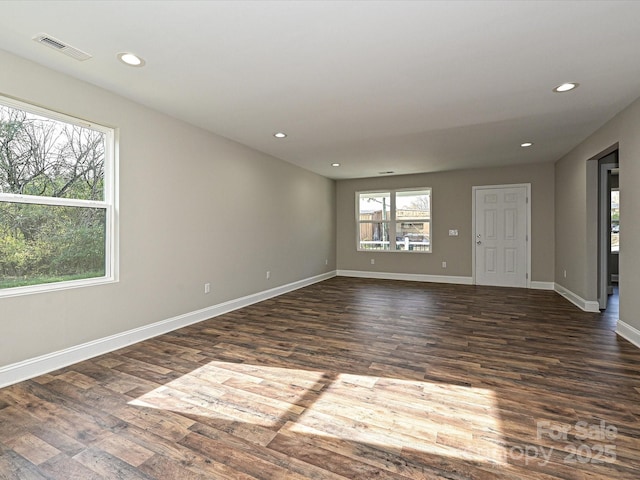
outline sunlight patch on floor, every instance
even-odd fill
[[[409,451],[500,464],[508,463],[500,427],[500,417],[494,392],[490,390],[422,381],[349,374],[334,374],[318,371],[221,362],[214,361],[143,395],[128,403],[131,405],[215,419],[219,422],[242,423],[278,430],[283,435],[322,437],[377,446],[392,451]]]
[[[323,388],[328,382],[324,381],[325,372],[213,361],[141,396],[129,403],[130,405],[171,411],[206,417],[212,417],[233,422],[243,422],[266,427],[272,427],[284,424],[288,419],[297,417],[304,411],[304,407],[299,405],[305,397],[309,397],[311,402],[318,395],[317,391]]]
[[[502,445],[502,438],[497,403],[492,390],[418,381],[341,374],[324,392],[321,397],[294,422],[289,422],[284,429],[296,434],[317,435],[347,439],[391,449],[409,449],[414,451],[500,464],[507,464],[506,452]]]

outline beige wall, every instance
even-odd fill
[[[640,309],[640,256],[636,247],[640,247],[640,223],[636,220],[640,207],[640,130],[640,98],[556,163],[556,282],[585,299],[593,301],[597,300],[597,270],[596,223],[588,207],[595,193],[587,186],[595,173],[592,169],[590,160],[598,157],[613,146],[619,145],[621,207],[620,262],[620,320],[640,330],[640,318],[637,313]],[[567,269],[567,278],[563,277]]]
[[[453,171],[436,173],[337,181],[337,247],[338,269],[348,270],[471,277],[472,271],[472,186],[525,183],[532,183],[532,281],[552,282],[554,278],[554,167],[552,163],[521,166]],[[426,254],[404,253],[356,252],[355,192],[379,189],[412,188],[410,187],[432,187],[432,253]],[[448,229],[458,229],[459,237],[448,237]],[[441,265],[444,260],[448,263],[445,270]],[[370,264],[371,257],[375,259],[375,265]]]
[[[0,367],[9,364],[90,341],[330,271],[335,270],[335,182],[153,111],[113,94],[11,55],[0,50],[0,93],[66,113],[118,128],[120,133],[120,283],[0,299]],[[211,282],[212,292],[206,296],[203,292],[204,282]],[[267,270],[271,271],[271,280],[264,278]]]

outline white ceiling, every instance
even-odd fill
[[[333,179],[375,176],[386,170],[400,174],[557,160],[640,95],[640,2],[636,1],[149,1],[28,1],[0,1],[0,48],[115,92],[150,107]],[[82,63],[31,40],[36,34],[45,32],[94,56]],[[124,51],[136,52],[148,62],[142,69],[120,64],[115,54]],[[552,88],[566,81],[579,81],[580,87],[572,93],[554,94]],[[280,141],[271,135],[282,130],[289,135]],[[518,145],[526,140],[536,144],[525,150]]]

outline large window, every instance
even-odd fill
[[[114,134],[113,130],[9,99],[0,96],[0,296],[111,281],[115,276],[114,239]]]
[[[415,252],[431,252],[431,190],[427,188],[418,189],[365,192],[357,192],[356,197],[357,223],[358,231],[357,249],[361,251],[392,251]]]

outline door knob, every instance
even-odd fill
[[[476,243],[477,245],[481,245],[482,241],[481,243],[481,240],[477,240]]]

